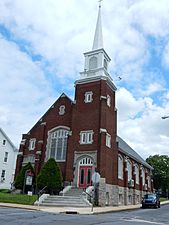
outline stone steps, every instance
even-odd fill
[[[82,196],[83,190],[84,189],[71,188],[68,192],[63,195],[65,196],[61,196],[51,195],[45,197],[39,204],[39,205],[48,206],[67,207],[89,207],[91,204]]]

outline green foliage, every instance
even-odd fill
[[[37,195],[30,196],[26,195],[17,194],[1,193],[0,191],[0,202],[7,203],[25,204],[26,205],[33,205],[34,203],[37,199]]]
[[[14,180],[14,184],[15,188],[19,189],[23,189],[25,177],[25,174],[27,170],[31,170],[34,174],[34,171],[32,166],[30,162],[26,164],[20,171],[16,177],[15,182]]]
[[[153,173],[154,187],[156,190],[161,189],[162,189],[163,192],[169,192],[166,190],[169,190],[169,156],[165,155],[153,155],[155,156],[150,156],[150,157],[146,159],[147,163],[148,163],[154,168]]]
[[[58,194],[59,192],[62,188],[62,180],[63,180],[61,172],[59,167],[55,159],[51,158],[45,164],[41,171],[37,177],[37,186],[39,190],[43,189],[46,186],[45,190],[49,193],[52,194]]]

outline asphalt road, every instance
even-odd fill
[[[159,209],[140,209],[131,211],[127,211],[112,213],[93,215],[76,215],[70,214],[72,215],[62,214],[53,214],[45,212],[10,208],[0,208],[0,225],[133,225],[146,225],[150,224],[159,225],[169,225],[169,203],[168,205],[164,205]]]

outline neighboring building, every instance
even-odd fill
[[[0,189],[10,189],[14,180],[15,171],[16,165],[16,161],[18,150],[13,144],[11,141],[2,129],[0,128],[0,166]]]
[[[108,72],[108,65],[111,59],[103,48],[101,18],[101,7],[99,7],[99,11],[92,51],[84,53],[85,59],[84,71],[80,73],[80,79],[75,81],[75,100],[73,101],[63,93],[57,100],[27,134],[23,134],[18,157],[16,173],[18,173],[25,163],[31,162],[35,169],[35,174],[37,175],[45,162],[50,158],[55,158],[61,169],[65,185],[71,185],[80,188],[86,188],[92,184],[92,175],[96,170],[101,176],[99,187],[99,205],[123,205],[140,203],[140,200],[145,191],[152,191],[151,171],[152,167],[147,164],[144,160],[117,135],[117,111],[115,105],[115,96],[116,88],[111,77]]]

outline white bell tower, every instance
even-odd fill
[[[98,76],[106,76],[110,77],[110,76],[107,71],[108,69],[108,65],[111,59],[105,51],[103,47],[103,37],[102,32],[101,13],[101,4],[99,4],[99,9],[96,27],[93,44],[92,51],[91,51],[84,53],[85,58],[85,62],[84,71],[80,73],[81,77],[81,79]]]

